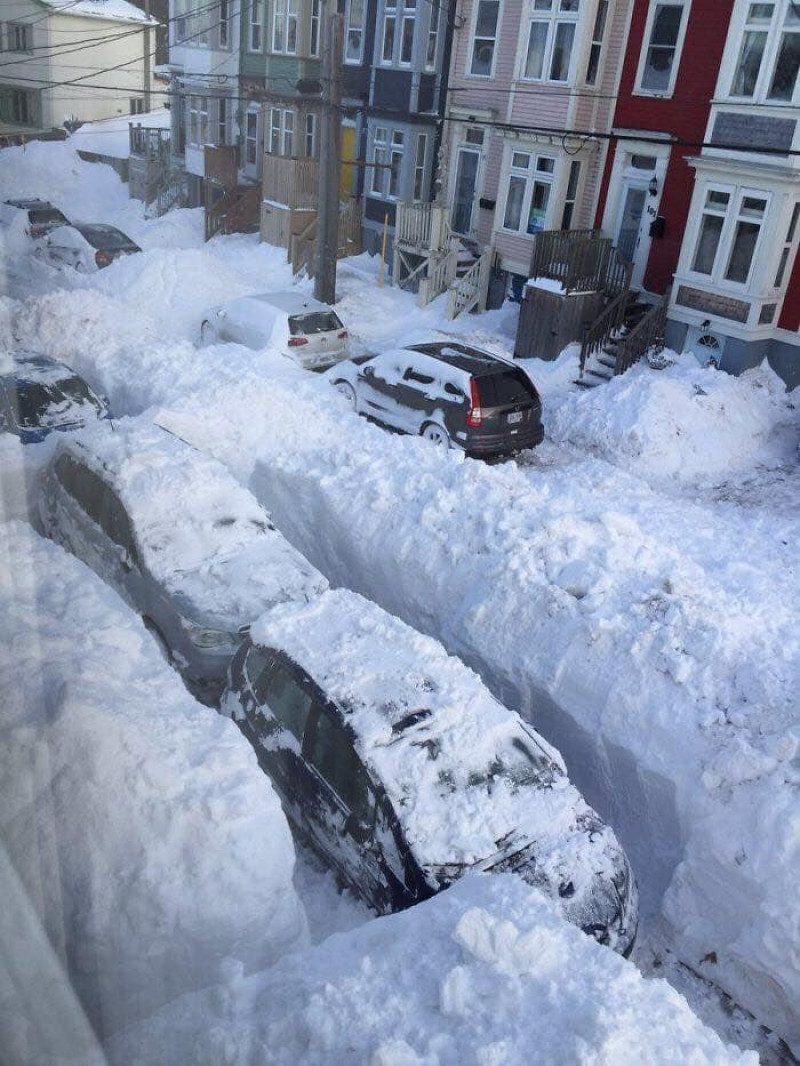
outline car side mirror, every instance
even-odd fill
[[[362,370],[363,376],[368,377],[373,377],[375,372],[374,367],[370,366],[364,366]]]

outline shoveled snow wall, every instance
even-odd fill
[[[635,866],[645,910],[668,917],[678,953],[797,1047],[800,1041],[800,898],[795,888],[800,846],[799,735],[789,715],[799,673],[796,576],[787,549],[778,545],[765,557],[758,536],[743,523],[719,526],[703,507],[651,492],[639,481],[591,456],[567,469],[526,470],[513,463],[492,467],[433,449],[420,440],[396,437],[358,419],[320,382],[281,379],[268,382],[251,379],[236,390],[225,386],[157,417],[229,464],[272,512],[277,525],[333,583],[348,585],[442,642],[477,670],[498,697],[528,718],[565,756],[571,778],[618,833]]]

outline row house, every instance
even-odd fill
[[[766,3],[736,0],[716,79],[701,152],[688,152],[686,162],[695,175],[673,287],[668,336],[672,347],[706,351],[724,368],[736,373],[767,359],[791,387],[800,383],[800,261],[797,254],[800,229],[800,6],[792,0],[776,0]]]
[[[600,135],[609,131],[630,13],[630,0],[464,0],[458,5],[446,116],[446,153],[443,160],[451,229],[466,241],[495,251],[497,266],[516,292],[529,276],[534,236],[545,230],[584,229],[592,225],[608,144]]]

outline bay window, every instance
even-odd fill
[[[707,191],[705,204],[701,218],[699,233],[692,266],[694,272],[710,276],[712,273],[727,212],[730,196],[729,192],[711,189]]]
[[[363,52],[365,21],[365,0],[348,0],[346,10],[345,63],[361,63],[363,59]]]
[[[390,159],[389,182],[388,196],[396,198],[399,194],[401,171],[404,147],[404,134],[400,131],[392,131]]]
[[[248,40],[248,50],[252,52],[260,52],[262,45],[262,17],[263,11],[262,4],[262,0],[250,0],[250,14]]]
[[[640,64],[638,89],[657,94],[670,94],[673,89],[678,67],[678,51],[685,19],[687,3],[683,0],[677,2],[657,2],[652,4],[645,38],[646,44]]]
[[[794,206],[787,235],[784,242],[781,252],[778,269],[775,279],[774,288],[780,288],[783,282],[787,264],[797,228],[798,218],[800,215],[800,203],[796,203]]]
[[[320,53],[320,10],[321,0],[311,0],[310,25],[310,43],[309,52],[312,57],[318,57]]]
[[[497,38],[500,5],[498,0],[477,0],[475,25],[471,53],[470,73],[477,76],[488,77],[492,76]]]
[[[273,20],[273,52],[293,55],[297,54],[298,12],[298,0],[275,0]]]
[[[800,70],[800,7],[788,0],[778,0],[772,3],[749,3],[744,21],[736,62],[729,90],[730,96],[762,102],[771,101],[790,103],[798,99],[798,74]]]
[[[533,11],[529,29],[527,51],[523,74],[524,79],[568,82],[577,22],[580,12],[580,0],[533,0]]]
[[[547,156],[538,156],[522,151],[512,151],[511,162],[502,229],[523,234],[535,234],[544,229],[555,167],[555,159]]]
[[[725,275],[725,280],[746,285],[752,267],[756,246],[767,204],[766,199],[744,195],[741,199],[735,225],[734,234]]]
[[[703,275],[711,282],[717,284],[731,283],[742,286],[747,285],[750,278],[762,227],[768,206],[768,195],[757,190],[710,187],[706,192],[690,266],[692,272]]]

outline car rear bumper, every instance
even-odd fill
[[[496,434],[484,434],[469,432],[462,444],[467,455],[479,458],[512,454],[522,450],[534,447],[543,441],[544,429],[540,421],[534,425],[523,429],[516,433],[505,432]]]

